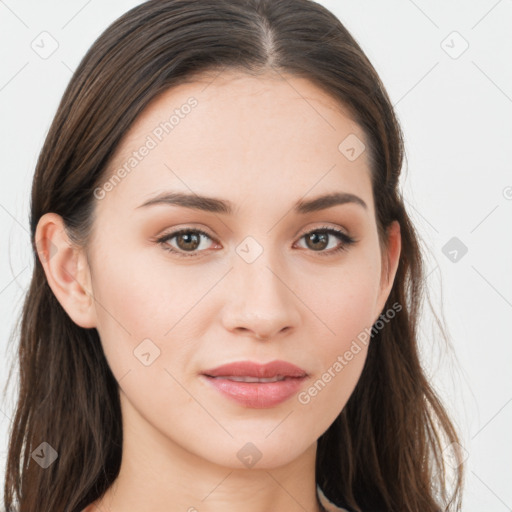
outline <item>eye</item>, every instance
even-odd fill
[[[350,245],[356,243],[356,240],[342,231],[331,227],[326,226],[308,232],[300,237],[305,239],[308,247],[313,249],[314,252],[318,252],[323,256],[330,256],[338,253],[344,250],[347,250]],[[336,237],[340,242],[338,246],[328,251],[324,250],[328,244],[329,237],[333,236]]]
[[[300,239],[305,238],[307,246],[315,252],[319,252],[323,256],[328,256],[338,253],[343,250],[347,250],[349,246],[357,242],[356,240],[340,230],[326,226],[308,232],[302,235]],[[185,228],[165,235],[157,239],[156,242],[162,245],[164,249],[180,257],[197,257],[199,252],[205,252],[204,246],[202,251],[197,251],[201,246],[201,238],[205,239],[214,240],[208,233],[199,229]],[[328,245],[329,237],[335,236],[339,241],[339,245],[326,252],[325,250]],[[167,243],[176,238],[177,247]]]
[[[163,236],[156,241],[162,245],[164,249],[179,256],[188,257],[194,257],[198,254],[186,254],[199,248],[201,246],[201,237],[213,240],[204,230],[185,228]],[[170,245],[167,242],[175,238],[177,239],[178,249],[174,248]]]

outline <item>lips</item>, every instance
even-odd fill
[[[227,364],[202,372],[205,375],[211,377],[222,377],[226,378],[233,377],[250,377],[258,379],[272,379],[282,377],[304,377],[308,374],[302,369],[297,366],[285,361],[276,360],[265,364],[260,364],[249,361],[244,361]]]
[[[270,408],[283,402],[299,391],[308,375],[304,370],[290,363],[283,361],[273,361],[263,365],[249,361],[244,361],[223,365],[203,372],[200,376],[224,396],[246,407],[257,408]]]

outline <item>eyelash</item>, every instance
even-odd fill
[[[339,247],[326,251],[312,251],[317,253],[322,256],[332,256],[348,249],[348,247],[356,243],[358,241],[340,230],[328,226],[324,226],[305,233],[299,238],[299,240],[308,235],[315,233],[331,234],[339,238],[342,243]],[[177,255],[179,257],[197,257],[197,253],[188,253],[177,250],[165,243],[175,237],[185,233],[198,233],[216,242],[208,233],[200,229],[185,228],[162,236],[162,237],[156,239],[156,242],[162,245],[165,250]]]

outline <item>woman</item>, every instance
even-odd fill
[[[334,15],[311,0],[149,0],[120,17],[95,42],[76,71],[64,95],[38,161],[32,189],[31,224],[35,269],[22,314],[19,355],[20,393],[10,438],[4,500],[7,511],[228,511],[242,508],[246,511],[420,511],[459,510],[464,466],[456,465],[454,489],[448,489],[442,455],[447,447],[458,447],[456,430],[420,367],[416,330],[425,280],[418,240],[398,188],[404,148],[401,131],[383,84],[360,47]]]

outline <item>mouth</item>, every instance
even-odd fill
[[[263,365],[249,361],[226,364],[210,370],[204,371],[200,376],[225,397],[243,406],[253,408],[267,408],[274,407],[290,398],[297,393],[309,375],[304,370],[293,364],[283,361],[273,361]]]

